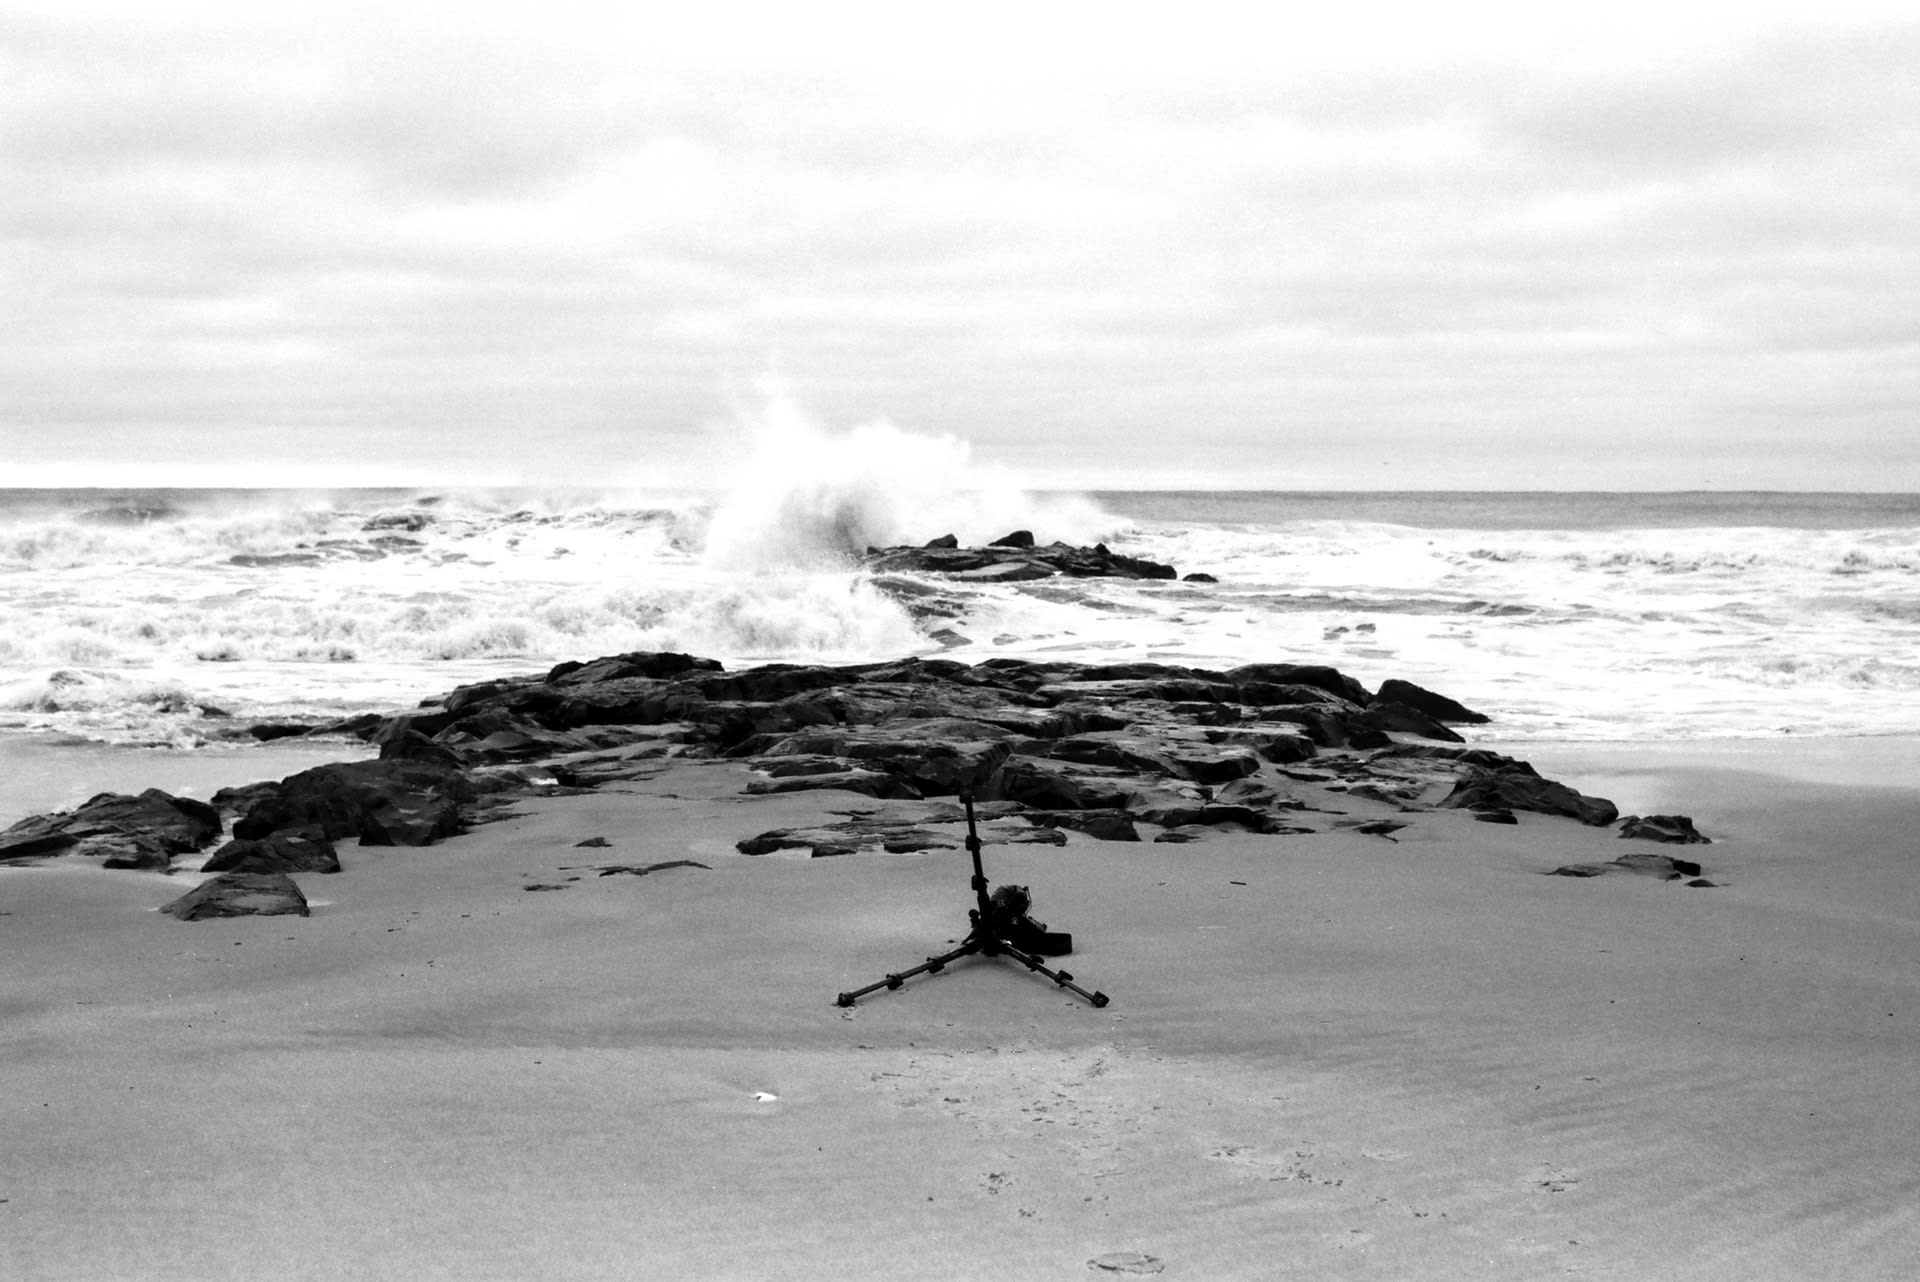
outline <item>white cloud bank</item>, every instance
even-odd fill
[[[891,422],[971,442],[975,457],[1060,486],[1920,488],[1920,25],[1848,6],[1626,9],[1545,27],[1531,11],[1369,8],[1337,20],[1247,10],[1086,8],[724,7],[666,19],[624,8],[28,6],[0,0],[0,483],[602,480],[721,485],[738,455],[723,421],[728,387],[774,362],[824,420]]]

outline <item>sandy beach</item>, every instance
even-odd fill
[[[1656,756],[1580,744],[1529,753],[1545,771],[1633,808],[1685,810],[1717,844],[1697,848],[1715,889],[1623,875],[1583,881],[1540,874],[1632,844],[1568,820],[1528,813],[1512,828],[1438,812],[1392,837],[1224,835],[1194,844],[988,845],[988,877],[1032,886],[1037,916],[1077,939],[1066,968],[1113,999],[1098,1010],[1005,961],[972,959],[841,1010],[833,996],[951,946],[971,901],[964,854],[743,857],[735,840],[863,799],[835,792],[743,799],[740,764],[684,761],[592,795],[524,801],[515,816],[427,849],[342,847],[343,874],[300,877],[314,915],[182,923],[155,913],[186,879],[49,864],[0,872],[8,976],[0,1026],[0,1273],[17,1279],[407,1278],[1060,1278],[1157,1274],[1170,1278],[1897,1278],[1920,1252],[1912,1066],[1920,1049],[1920,897],[1911,874],[1920,789],[1793,777],[1793,752],[1669,746]],[[1841,754],[1872,780],[1912,744],[1855,740]],[[705,865],[601,875],[672,859]]]

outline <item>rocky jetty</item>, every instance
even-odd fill
[[[560,665],[543,674],[468,685],[401,715],[365,719],[354,727],[381,750],[379,760],[328,765],[216,795],[211,806],[157,793],[97,797],[70,814],[33,817],[0,834],[0,861],[73,853],[101,857],[108,866],[168,870],[177,857],[209,847],[230,815],[233,839],[203,865],[228,877],[336,871],[335,842],[424,846],[463,830],[519,796],[585,789],[653,773],[675,758],[731,759],[751,767],[743,797],[818,790],[841,797],[834,823],[770,830],[738,843],[747,855],[804,850],[816,856],[958,848],[964,833],[960,794],[974,795],[985,841],[1062,843],[1070,830],[1101,840],[1187,842],[1228,830],[1278,836],[1345,829],[1387,838],[1428,812],[1462,808],[1489,822],[1516,824],[1523,813],[1604,828],[1619,819],[1613,804],[1539,775],[1527,762],[1463,745],[1453,726],[1486,720],[1460,703],[1398,680],[1373,690],[1328,665],[1271,661],[1218,670],[1145,662],[1107,664],[1002,658],[971,664],[936,658],[837,666],[769,664],[732,673],[710,658],[644,651]],[[1632,818],[1621,835],[1703,842],[1684,815]]]
[[[1179,577],[1174,567],[1113,552],[1103,543],[1081,548],[1057,542],[1038,546],[1030,532],[1019,529],[984,547],[961,547],[955,537],[947,534],[924,545],[866,549],[865,566],[877,573],[916,573],[945,575],[961,581],[1001,583],[1042,579],[1058,576],[1171,580]]]

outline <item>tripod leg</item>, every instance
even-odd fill
[[[1050,979],[1058,986],[1073,992],[1087,1000],[1097,1009],[1108,1004],[1109,998],[1102,992],[1088,990],[1073,982],[1073,976],[1068,972],[1049,968],[1035,955],[1014,947],[1001,940],[988,952],[1002,953],[1020,962],[1028,968]]]
[[[838,994],[835,1004],[840,1007],[851,1007],[860,997],[884,988],[890,990],[898,989],[906,979],[924,973],[937,973],[953,960],[980,951],[980,945],[970,940],[960,947],[937,957],[930,957],[922,964],[897,973],[889,974],[882,980],[861,988]]]

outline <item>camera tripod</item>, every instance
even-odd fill
[[[972,856],[973,873],[971,883],[978,905],[968,912],[973,929],[959,947],[859,989],[838,993],[835,1005],[849,1008],[861,997],[883,988],[894,991],[915,974],[938,974],[948,963],[969,955],[1006,956],[1090,1002],[1096,1008],[1105,1006],[1109,999],[1103,992],[1089,991],[1073,982],[1072,974],[1047,967],[1039,955],[1058,955],[1071,951],[1071,936],[1049,931],[1026,915],[1032,901],[1025,887],[1007,885],[989,895],[981,859],[981,842],[978,836],[971,792],[961,793],[967,825],[966,847]]]

